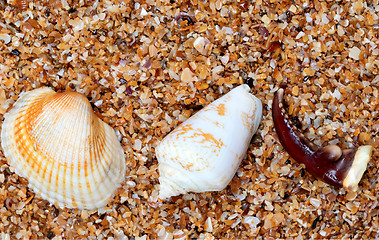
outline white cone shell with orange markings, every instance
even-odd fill
[[[125,163],[123,150],[114,130],[108,125],[96,117],[87,98],[81,94],[73,92],[57,93],[49,88],[44,87],[21,94],[11,111],[6,114],[1,133],[1,144],[6,158],[17,174],[28,179],[30,188],[35,192],[41,194],[42,198],[63,207],[86,209],[94,209],[104,206],[125,177]]]
[[[235,88],[225,95],[208,105],[175,129],[160,142],[156,149],[156,155],[159,163],[160,183],[159,195],[158,198],[163,200],[169,197],[190,192],[197,192],[216,191],[223,190],[229,183],[235,174],[241,162],[245,155],[250,142],[260,123],[262,116],[262,105],[259,99],[249,93],[249,87],[244,84]]]

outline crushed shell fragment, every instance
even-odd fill
[[[262,105],[259,99],[249,93],[249,88],[245,83],[210,104],[188,119],[169,134],[160,142],[156,149],[156,154],[159,165],[160,180],[159,194],[158,198],[163,200],[170,197],[189,192],[195,192],[216,191],[223,190],[229,183],[235,174],[240,164],[246,153],[252,137],[258,128],[262,117]]]
[[[0,33],[0,40],[4,41],[5,44],[8,44],[11,40],[11,38],[9,34],[4,33]]]
[[[126,170],[123,150],[114,130],[95,115],[87,98],[81,94],[73,92],[57,93],[49,88],[44,87],[21,94],[19,99],[14,105],[12,110],[5,114],[1,134],[1,144],[9,164],[14,168],[17,174],[28,179],[30,188],[51,203],[56,203],[61,207],[88,209],[93,209],[103,207],[114,193],[116,189],[124,179]]]

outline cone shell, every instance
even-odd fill
[[[108,125],[96,117],[87,98],[81,94],[73,92],[57,93],[48,88],[41,88],[20,95],[12,110],[6,114],[1,133],[1,144],[8,162],[15,170],[17,174],[28,179],[30,188],[35,192],[40,194],[45,199],[62,207],[89,209],[99,208],[105,205],[125,176],[125,163],[123,150],[113,129]]]
[[[244,84],[232,90],[227,94],[213,102],[184,122],[162,140],[156,149],[156,155],[159,163],[160,183],[159,198],[164,199],[173,196],[190,192],[195,192],[216,191],[223,190],[229,183],[235,174],[241,162],[245,155],[251,139],[258,127],[262,117],[262,105],[259,99],[249,93],[250,88]]]

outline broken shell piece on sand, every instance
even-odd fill
[[[208,51],[209,53],[211,47],[210,43],[212,43],[205,37],[197,37],[193,44],[195,49],[200,53],[204,55],[208,54]]]
[[[125,163],[123,150],[114,130],[95,115],[87,98],[81,94],[73,92],[56,93],[49,88],[44,87],[22,94],[11,110],[6,114],[1,133],[1,144],[8,162],[15,170],[17,174],[28,179],[30,188],[51,203],[56,203],[61,207],[88,209],[99,208],[107,204],[107,200],[111,197],[116,189],[124,179],[125,173]]]
[[[245,83],[210,104],[188,119],[174,130],[162,140],[156,149],[156,155],[159,163],[160,183],[159,195],[158,198],[162,200],[170,197],[189,192],[195,192],[216,191],[223,190],[229,183],[235,174],[241,162],[245,155],[250,142],[260,123],[262,116],[262,105],[259,99],[249,93],[249,88]]]

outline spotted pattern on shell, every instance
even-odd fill
[[[160,186],[159,199],[163,200],[170,197],[191,192],[220,191],[224,189],[229,183],[235,174],[240,164],[246,153],[252,137],[257,130],[262,117],[262,105],[259,99],[249,93],[250,88],[245,84],[243,84],[211,103],[207,106],[188,119],[175,129],[160,142],[156,149],[156,153],[159,165],[160,180]]]

